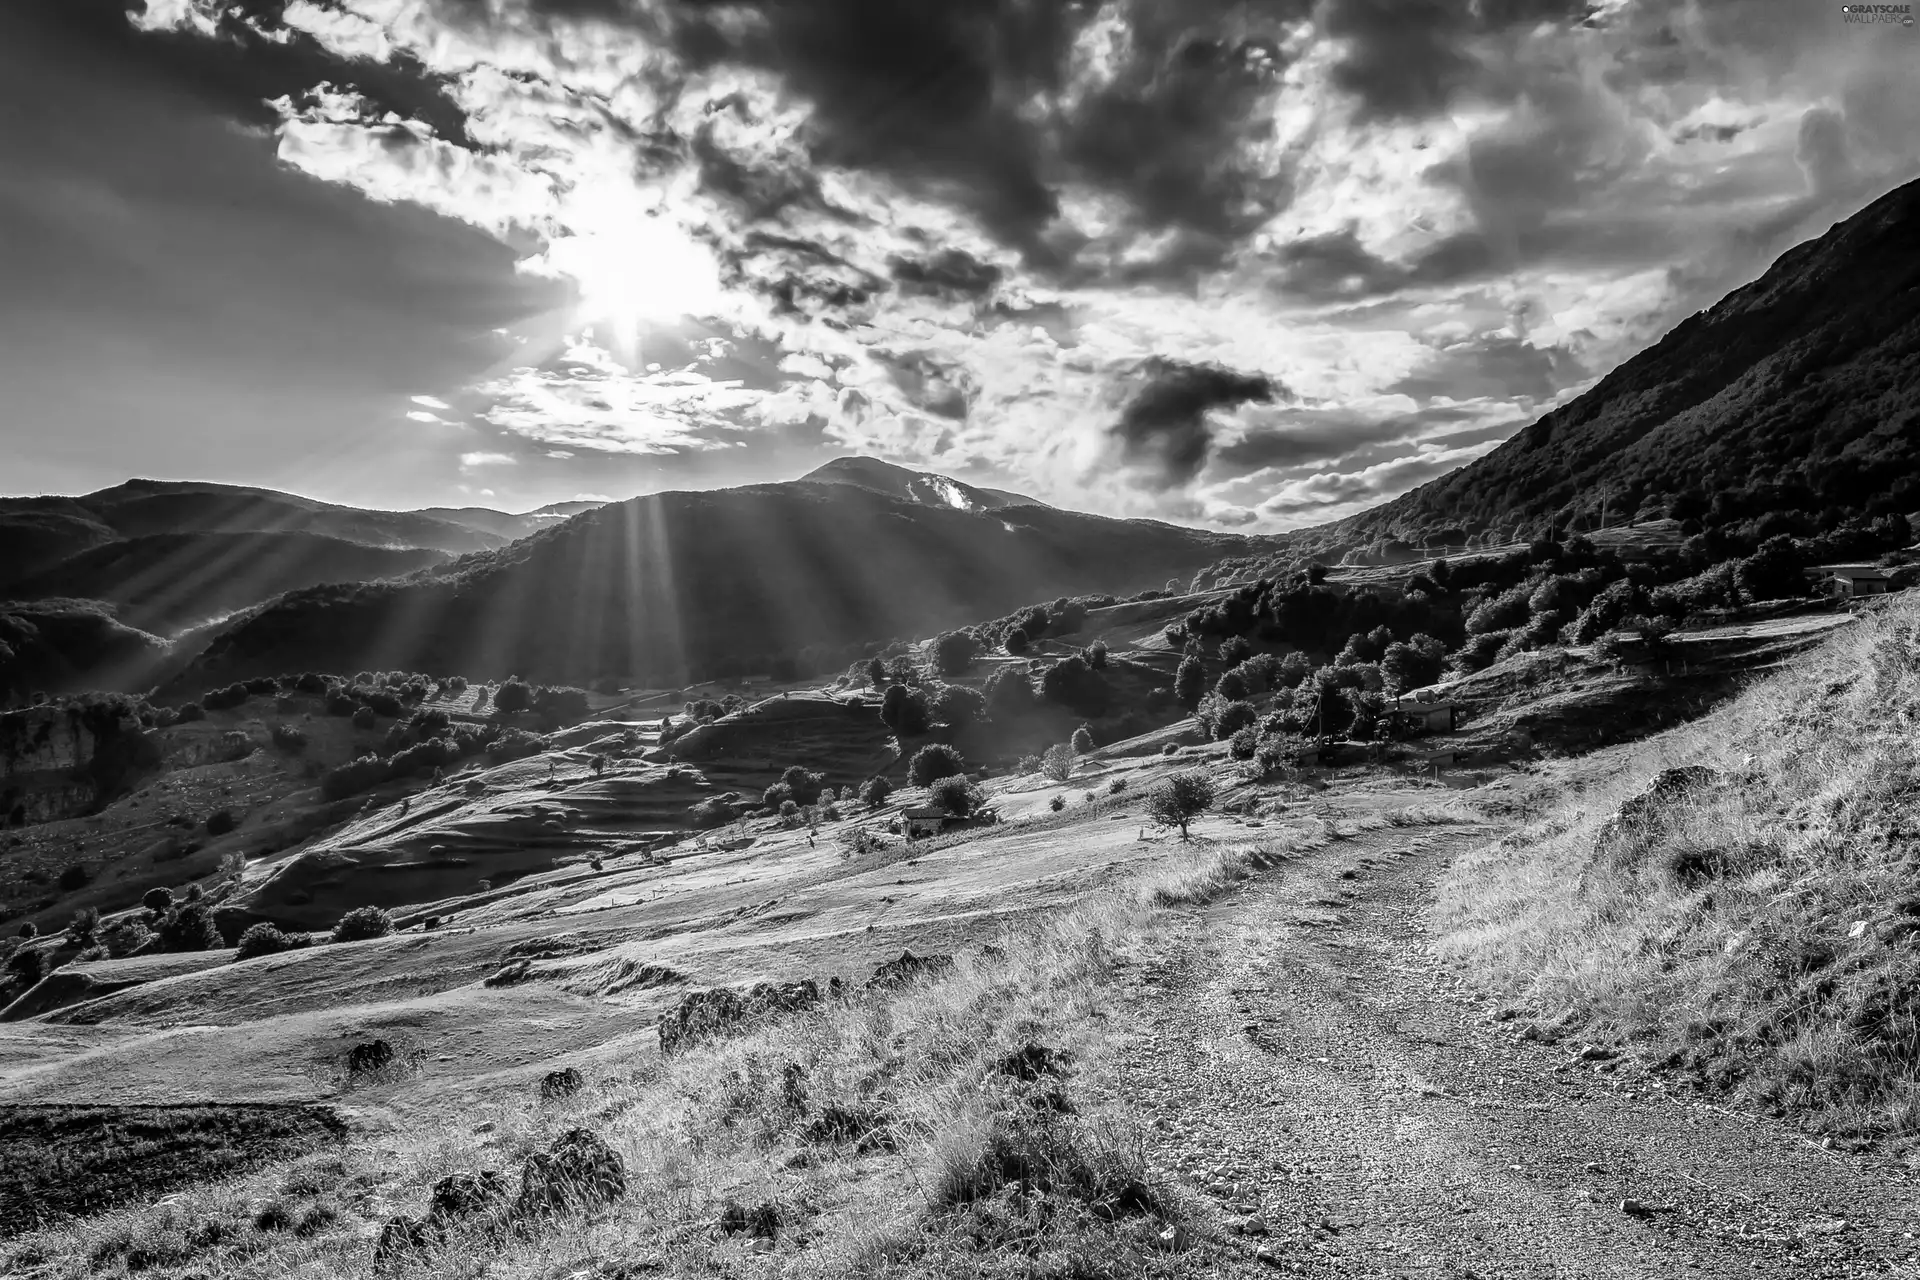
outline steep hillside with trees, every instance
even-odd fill
[[[973,511],[897,498],[857,485],[799,481],[718,491],[664,493],[602,508],[502,549],[469,556],[401,582],[319,587],[294,593],[234,620],[187,675],[187,683],[220,684],[242,675],[298,669],[404,668],[578,682],[612,675],[670,682],[744,672],[785,670],[798,659],[828,671],[851,659],[845,647],[879,639],[924,634],[1062,594],[1159,586],[1223,556],[1271,550],[1269,539],[1215,534],[1148,521],[1107,519],[1035,505]]]

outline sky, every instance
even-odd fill
[[[0,31],[0,493],[83,492],[135,476],[253,483],[362,506],[534,505],[791,478],[838,455],[867,454],[1087,510],[1247,531],[1278,531],[1347,516],[1471,461],[1805,239],[1920,173],[1920,29],[1804,0],[7,0]]]

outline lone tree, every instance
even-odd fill
[[[1076,754],[1083,755],[1095,750],[1094,740],[1088,726],[1082,725],[1074,731],[1071,740],[1072,751]]]
[[[912,758],[909,765],[909,778],[915,786],[930,786],[939,779],[963,774],[965,769],[964,759],[951,745],[935,743],[922,747]]]
[[[1149,790],[1146,799],[1146,811],[1155,822],[1163,826],[1178,826],[1183,840],[1189,839],[1188,824],[1196,817],[1207,810],[1214,800],[1214,788],[1211,778],[1200,770],[1187,770],[1162,779]]]
[[[875,808],[885,803],[892,791],[892,785],[885,778],[876,776],[868,780],[860,790],[860,799],[870,808]]]
[[[157,887],[147,891],[143,896],[142,903],[146,910],[157,915],[164,914],[172,907],[174,898],[171,890],[165,887]]]
[[[1047,749],[1041,758],[1041,773],[1050,780],[1057,782],[1067,782],[1072,776],[1074,760],[1074,752],[1068,744],[1055,744]]]
[[[1104,641],[1096,640],[1085,650],[1085,658],[1088,665],[1092,670],[1099,671],[1105,670],[1108,664],[1109,652],[1108,647]]]
[[[1206,676],[1204,666],[1197,657],[1190,655],[1184,658],[1177,669],[1174,690],[1177,701],[1189,711],[1195,710],[1206,691]]]
[[[336,943],[363,940],[387,936],[394,932],[394,925],[388,913],[378,906],[364,906],[351,910],[342,916],[332,931],[331,940]]]

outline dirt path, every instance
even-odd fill
[[[1675,1095],[1632,1065],[1579,1060],[1582,1045],[1526,1043],[1428,952],[1434,883],[1454,855],[1488,832],[1456,826],[1371,831],[1285,865],[1178,924],[1157,963],[1133,974],[1140,1035],[1118,1067],[1130,1098],[1156,1118],[1152,1159],[1217,1202],[1229,1245],[1195,1248],[1190,1273],[1334,1276],[1557,1277],[1920,1276],[1913,1175],[1880,1161],[1821,1150],[1780,1126]]]

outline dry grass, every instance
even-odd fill
[[[1158,1232],[1191,1215],[1187,1202],[1147,1166],[1142,1122],[1118,1096],[1106,1068],[1125,1026],[1111,972],[1152,948],[1156,914],[1165,906],[1211,901],[1258,868],[1319,841],[1318,823],[1302,834],[1266,830],[1259,841],[1173,844],[1171,864],[959,957],[945,977],[831,1003],[821,1012],[760,1022],[744,1034],[663,1060],[637,1045],[627,1074],[590,1073],[589,1089],[558,1105],[527,1097],[379,1137],[377,1147],[357,1146],[319,1176],[302,1168],[190,1188],[161,1206],[118,1211],[23,1237],[0,1255],[0,1275],[42,1278],[165,1273],[179,1267],[214,1278],[365,1275],[380,1222],[394,1213],[420,1215],[435,1181],[453,1172],[494,1168],[511,1173],[559,1134],[582,1124],[605,1136],[625,1160],[630,1188],[622,1205],[533,1235],[458,1234],[402,1276],[568,1277],[754,1275],[800,1277],[1174,1277],[1193,1261],[1158,1247]],[[729,1203],[751,1211],[766,1204],[780,1225],[774,1251],[757,1255],[718,1225]],[[1035,1058],[1052,1063],[1029,1080],[1008,1064]]]
[[[1904,601],[1868,618],[1701,722],[1647,741],[1610,777],[1597,761],[1591,788],[1564,792],[1538,822],[1459,863],[1442,889],[1445,948],[1532,1005],[1548,1020],[1638,1042],[1655,1058],[1714,1089],[1798,1113],[1814,1132],[1910,1138],[1920,1117],[1920,790],[1920,605]],[[1605,824],[1662,769],[1697,764],[1719,771],[1722,780],[1646,806],[1639,818]]]

